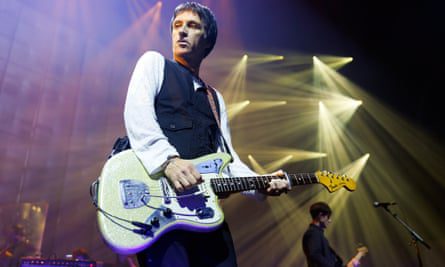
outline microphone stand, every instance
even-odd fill
[[[409,226],[401,219],[399,217],[397,214],[389,210],[388,205],[384,205],[386,206],[382,206],[385,210],[395,218],[411,235],[412,241],[409,243],[415,246],[419,267],[422,267],[423,265],[420,253],[420,249],[418,245],[418,242],[422,243],[426,248],[431,249],[431,247],[426,243],[422,237],[418,234]]]

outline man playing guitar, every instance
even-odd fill
[[[324,235],[324,231],[331,222],[330,218],[332,211],[328,204],[324,202],[318,202],[311,205],[310,210],[312,221],[308,228],[304,234],[302,244],[303,242],[303,250],[307,259],[308,267],[338,267],[343,266],[343,261],[330,246],[328,241]],[[367,253],[367,247],[362,247],[358,249],[358,253],[352,258],[349,261],[346,265],[346,267],[357,267],[360,263],[360,258]]]

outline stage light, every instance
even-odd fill
[[[317,56],[313,56],[314,64],[322,64],[328,66],[329,68],[337,70],[349,63],[353,61],[353,57],[342,57],[325,55],[324,55]]]
[[[249,100],[249,105],[242,111],[246,113],[259,111],[261,110],[270,109],[276,107],[282,106],[287,104],[287,101],[260,101],[250,102]]]
[[[255,52],[249,52],[249,55],[245,54],[246,60],[248,57],[248,62],[249,66],[250,66],[278,61],[282,60],[285,58],[283,56],[279,55],[264,54]]]

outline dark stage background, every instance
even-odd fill
[[[115,139],[125,133],[122,112],[129,79],[136,60],[145,50],[154,49],[171,58],[168,25],[172,10],[180,1],[164,1],[158,19],[147,13],[157,2],[149,0],[122,1],[118,0],[75,1],[61,0],[1,0],[0,6],[0,249],[8,247],[14,226],[24,227],[24,234],[33,246],[24,254],[29,255],[37,251],[44,257],[62,258],[77,248],[85,248],[93,259],[113,264],[123,261],[104,244],[97,229],[95,211],[89,197],[89,185],[98,176]],[[223,70],[228,68],[221,60],[226,51],[237,52],[241,58],[244,53],[326,55],[353,57],[353,61],[339,70],[341,74],[407,122],[416,131],[412,132],[397,120],[391,120],[392,127],[400,124],[399,133],[375,126],[376,138],[361,134],[361,129],[378,125],[376,115],[364,108],[358,111],[360,118],[375,117],[368,122],[357,119],[348,126],[362,145],[362,153],[371,152],[371,158],[358,183],[359,190],[343,198],[341,206],[334,206],[336,216],[327,234],[333,245],[344,258],[350,257],[357,242],[365,243],[371,252],[363,259],[363,266],[417,266],[415,248],[409,245],[410,235],[382,210],[373,209],[372,201],[398,201],[398,210],[432,247],[431,251],[421,247],[425,266],[438,266],[445,260],[445,241],[443,195],[445,191],[443,125],[442,97],[444,16],[440,5],[432,1],[289,1],[244,0],[240,1],[201,1],[212,8],[218,19],[220,32],[215,50],[203,67],[203,77],[215,85],[221,84]],[[227,219],[232,228],[240,266],[302,266],[304,262],[301,246],[301,236],[309,221],[307,211],[311,202],[325,199],[319,189],[296,189],[280,200],[274,199],[261,203],[234,196],[224,203]],[[312,132],[304,132],[281,141],[297,149],[315,150],[314,146],[300,144]],[[249,146],[248,132],[233,132],[234,144],[241,149]],[[304,163],[286,164],[286,169],[293,171],[310,171],[318,165],[311,161]],[[233,121],[232,130],[243,129],[243,117]],[[246,93],[256,94],[255,83],[247,81]],[[410,142],[398,142],[398,138],[412,133]],[[11,260],[4,255],[0,255],[0,266]],[[375,140],[379,140],[387,150],[379,150]],[[279,91],[270,90],[269,94],[279,98]]]

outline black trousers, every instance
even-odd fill
[[[137,254],[137,256],[140,267],[237,267],[236,255],[230,231],[226,222],[224,222],[221,227],[214,231],[206,233],[178,230],[174,230],[167,233],[145,250]]]

